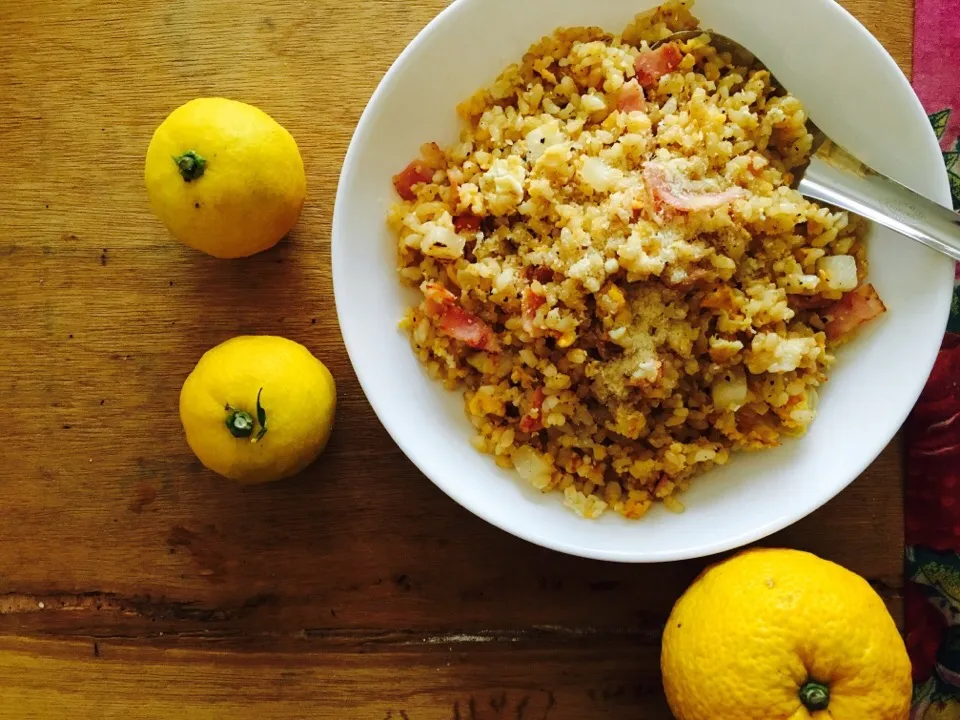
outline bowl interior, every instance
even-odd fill
[[[807,436],[771,451],[737,456],[728,466],[698,478],[682,497],[688,511],[678,516],[656,507],[642,522],[626,521],[609,513],[598,521],[584,521],[562,506],[559,493],[542,495],[471,448],[461,398],[428,379],[396,326],[406,306],[418,301],[417,294],[402,288],[395,273],[395,240],[384,223],[388,208],[395,200],[390,177],[416,156],[421,142],[455,142],[459,129],[454,106],[519,58],[531,43],[559,26],[596,25],[619,32],[633,15],[656,4],[650,0],[629,3],[622,0],[459,0],[442,13],[403,53],[378,88],[360,122],[344,164],[335,210],[333,237],[334,284],[340,324],[353,365],[378,417],[409,458],[452,498],[487,521],[532,542],[577,555],[620,561],[662,561],[700,556],[736,547],[776,531],[816,509],[856,478],[892,438],[915,401],[932,366],[943,333],[952,285],[953,263],[946,258],[882,229],[872,230],[869,249],[871,278],[891,311],[842,351],[829,383],[822,389],[819,415]],[[716,29],[748,46],[807,107],[820,128],[877,169],[944,203],[949,197],[939,149],[922,108],[896,64],[862,26],[831,0],[699,0],[694,9],[705,27]]]

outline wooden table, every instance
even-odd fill
[[[141,0],[9,0],[0,4],[0,301],[0,386],[3,407],[0,443],[0,716],[21,718],[335,718],[339,720],[668,719],[658,674],[659,632],[672,603],[704,563],[625,567],[567,557],[526,544],[472,517],[421,476],[390,441],[359,390],[336,327],[330,275],[330,220],[341,159],[361,110],[389,63],[446,0],[259,0]],[[246,100],[267,110],[298,138],[307,170],[310,197],[295,233],[277,248],[243,262],[221,262],[184,249],[171,240],[147,208],[141,164],[152,131],[170,109],[195,96],[215,94]],[[278,333],[303,342],[330,366],[340,387],[339,423],[325,457],[299,478],[273,486],[241,488],[205,472],[184,443],[177,415],[179,385],[204,350],[239,333]],[[819,512],[768,542],[816,551],[866,576],[901,616],[901,456],[896,443],[852,487]],[[910,70],[912,0],[848,0],[844,2]]]

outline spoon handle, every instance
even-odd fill
[[[812,157],[797,186],[798,191],[805,196],[840,207],[880,224],[960,261],[960,215],[934,202],[868,167],[831,141],[827,141]]]

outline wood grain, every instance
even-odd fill
[[[329,267],[330,220],[339,167],[355,122],[388,64],[446,0],[182,1],[38,0],[0,5],[1,146],[5,163],[0,182],[0,381],[6,420],[0,445],[0,717],[298,717],[376,720],[667,718],[658,677],[658,637],[669,608],[703,562],[641,567],[590,562],[541,550],[493,529],[458,507],[412,468],[379,425],[353,376],[336,326]],[[241,99],[266,109],[298,138],[307,170],[310,198],[293,236],[273,250],[244,261],[220,262],[173,243],[149,212],[142,184],[142,159],[152,130],[171,108],[193,97],[211,93]],[[310,471],[280,486],[243,488],[220,481],[201,468],[183,441],[176,413],[179,384],[205,349],[238,333],[279,333],[306,344],[331,367],[341,391],[338,424],[328,452]],[[902,522],[900,454],[896,442],[859,480],[821,511],[767,542],[811,549],[868,577],[900,617]],[[845,3],[909,71],[912,18],[911,0],[849,0]]]

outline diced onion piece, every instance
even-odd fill
[[[818,262],[818,268],[828,288],[834,291],[848,292],[854,290],[858,285],[858,272],[855,258],[849,255],[836,255],[821,258]]]
[[[445,225],[432,221],[427,221],[422,227],[424,234],[421,244],[421,249],[426,255],[445,260],[452,260],[462,257],[465,245],[465,239]]]
[[[606,110],[606,102],[602,96],[594,94],[586,94],[581,97],[581,108],[588,113],[593,113]]]
[[[596,192],[606,192],[615,188],[623,176],[620,171],[606,164],[602,159],[595,157],[585,157],[580,172],[580,178]]]
[[[518,474],[538,489],[543,489],[549,485],[553,469],[550,463],[548,462],[534,450],[528,446],[521,446],[512,455],[512,461]]]
[[[716,408],[722,410],[735,410],[745,404],[747,397],[747,382],[745,377],[742,373],[727,372],[715,380],[712,387],[712,399]]]
[[[556,145],[563,143],[566,139],[558,121],[554,119],[534,129],[526,135],[525,140],[527,151],[527,159],[532,163],[539,159],[547,149]]]

